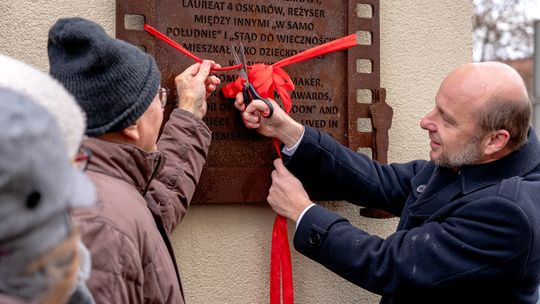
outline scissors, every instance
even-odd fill
[[[267,118],[272,116],[274,110],[271,102],[267,99],[261,97],[250,82],[249,82],[247,70],[247,61],[246,63],[244,48],[242,43],[240,43],[240,57],[233,46],[231,46],[236,64],[241,64],[241,67],[239,73],[240,76],[245,79],[244,85],[242,91],[246,107],[252,100],[257,99],[263,101],[267,105],[269,109],[269,113],[261,113],[262,116]]]

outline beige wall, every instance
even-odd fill
[[[435,93],[441,80],[445,74],[458,65],[471,60],[471,24],[472,4],[470,0],[407,1],[395,0],[381,0],[381,83],[387,90],[388,103],[394,108],[394,120],[390,135],[389,161],[396,162],[427,157],[428,143],[426,134],[418,126],[421,116],[432,107]],[[188,303],[268,303],[268,275],[270,235],[275,214],[265,205],[194,205],[177,231],[174,238]],[[0,52],[21,59],[46,71],[48,67],[46,51],[47,30],[57,18],[65,16],[79,16],[92,19],[103,25],[110,34],[114,34],[114,0],[74,0],[70,1],[54,0],[6,0],[0,2]],[[348,283],[317,264],[292,251],[296,303],[377,303],[378,297]],[[358,217],[358,208],[338,203],[325,203],[331,208],[347,216],[355,225],[371,233],[386,236],[395,229],[396,220],[372,220]],[[290,223],[290,232],[295,229]]]

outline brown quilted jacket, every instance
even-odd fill
[[[158,143],[158,152],[146,152],[134,146],[114,143],[94,138],[86,140],[83,144],[93,152],[87,172],[96,185],[98,200],[95,207],[74,212],[74,219],[81,232],[83,241],[90,250],[92,259],[92,270],[90,279],[87,283],[97,303],[184,303],[183,292],[169,236],[184,216],[191,200],[204,165],[211,139],[211,133],[205,124],[189,112],[177,109],[171,114]]]

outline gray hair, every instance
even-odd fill
[[[513,150],[520,148],[527,140],[527,135],[531,120],[532,112],[532,103],[528,97],[524,100],[514,100],[501,96],[493,96],[486,104],[487,106],[479,111],[478,116],[478,125],[479,131],[485,135],[494,131],[503,129],[509,132],[510,136],[508,143],[508,147]]]

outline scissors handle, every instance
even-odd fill
[[[263,101],[268,107],[270,112],[266,113],[262,112],[261,115],[266,118],[268,118],[272,116],[274,109],[272,104],[269,100],[264,98],[260,96],[253,86],[250,84],[248,85],[243,87],[242,93],[243,91],[244,102],[246,106],[254,99],[257,99]]]

